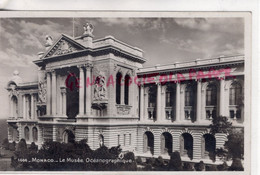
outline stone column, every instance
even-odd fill
[[[59,97],[60,95],[59,102],[59,116],[62,116],[63,112],[62,114],[63,108],[62,110],[63,104],[63,93],[61,91],[62,91],[60,88],[60,94]]]
[[[161,117],[161,83],[157,82],[157,98],[156,111],[156,115],[157,121],[161,121],[162,120]]]
[[[50,72],[47,72],[47,100],[46,98],[47,102],[46,107],[47,113],[45,113],[49,116],[51,113],[51,77]]]
[[[54,124],[53,126],[53,140],[54,142],[57,141],[57,128]]]
[[[25,98],[26,102],[26,119],[29,119],[30,118],[29,113],[29,95]]]
[[[9,113],[10,117],[13,117],[13,104],[12,97],[10,94],[9,99]]]
[[[181,111],[180,106],[180,92],[181,94],[180,89],[180,82],[177,82],[176,85],[176,122],[179,122],[180,120]]]
[[[80,65],[79,67],[78,65],[79,73],[79,82],[80,80],[79,85],[79,116],[83,116],[84,114],[84,88],[85,90],[84,83],[84,79],[85,81],[84,74],[84,70],[82,65]]]
[[[57,114],[56,109],[57,100],[56,93],[57,89],[56,86],[56,73],[54,69],[52,72],[52,115],[55,116]]]
[[[125,83],[124,85],[125,81],[124,83],[125,79],[125,76],[124,78],[122,74],[122,76],[120,85],[121,87],[121,92],[119,93],[121,93],[120,97],[121,97],[120,101],[122,106],[123,105],[125,104],[124,98],[125,94],[124,95],[125,89]]]
[[[144,86],[142,83],[140,86],[140,98],[139,96],[140,100],[140,120],[143,121],[144,119]]]
[[[22,96],[23,100],[23,119],[26,119],[26,98],[25,94]]]
[[[34,96],[35,95],[31,94],[31,119],[35,119],[34,108]]]
[[[200,122],[201,118],[201,80],[197,80],[197,97],[196,112],[196,121],[199,122]]]
[[[62,98],[63,98],[62,103],[63,107],[62,105],[62,115],[65,116],[66,116],[66,93],[64,90],[62,93]]]
[[[90,116],[91,114],[91,105],[92,101],[91,90],[91,86],[87,86],[89,87],[86,87],[86,116]],[[91,77],[92,78],[91,72],[92,66],[93,68],[92,64],[88,64],[84,67],[86,67],[86,78],[87,80],[88,76],[91,83],[92,81]]]
[[[224,97],[225,99],[224,94],[224,79],[222,76],[223,79],[220,80],[220,92],[219,90],[220,93],[219,98],[220,96],[219,105],[219,114],[220,116],[224,116],[225,115],[224,112],[224,99],[225,101]]]

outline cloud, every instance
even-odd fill
[[[41,19],[42,23],[40,24],[23,20],[11,19],[1,20],[0,31],[0,37],[1,41],[0,46],[0,52],[2,64],[8,65],[12,67],[21,66],[21,67],[31,65],[33,64],[32,61],[37,58],[37,53],[40,51],[44,51],[45,36],[48,34],[57,39],[62,31],[65,33],[67,29],[63,26],[61,24],[55,23],[49,20],[45,20]]]
[[[177,18],[173,20],[175,21],[175,23],[184,28],[192,29],[202,31],[213,31],[231,33],[240,33],[240,34],[244,32],[244,23],[243,18]]]
[[[24,67],[29,67],[29,66],[34,64],[32,62],[35,58],[32,56],[21,53],[18,53],[17,51],[12,48],[9,48],[4,51],[0,50],[1,60],[1,64],[3,64],[12,67],[17,67],[15,66]]]
[[[103,23],[107,26],[111,27],[116,25],[120,26],[124,26],[127,30],[129,32],[133,33],[137,32],[141,30],[150,31],[155,30],[159,30],[163,32],[165,31],[166,25],[166,20],[162,18],[98,18],[97,22],[98,21]]]
[[[206,19],[202,18],[177,18],[173,20],[180,26],[185,27],[192,29],[202,30],[205,31],[210,29],[211,27],[210,23],[207,22]]]

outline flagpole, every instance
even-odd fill
[[[74,29],[74,16],[73,18],[73,22],[72,20],[73,24],[73,38],[75,38]]]

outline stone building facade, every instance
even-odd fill
[[[9,96],[10,115],[7,121],[8,125],[8,138],[10,142],[24,138],[28,144],[34,142],[40,146],[46,141],[50,140],[62,142],[72,142],[84,139],[92,149],[96,149],[102,145],[109,147],[120,145],[124,151],[133,151],[136,156],[169,158],[169,152],[179,151],[183,160],[208,160],[216,148],[223,147],[226,138],[226,134],[211,134],[209,128],[212,118],[220,116],[227,116],[236,128],[243,128],[244,116],[243,94],[244,90],[244,55],[232,56],[186,62],[177,62],[172,64],[143,68],[142,64],[146,62],[141,49],[133,47],[110,36],[101,39],[93,40],[93,26],[88,23],[84,27],[84,32],[82,36],[73,38],[63,34],[54,42],[50,36],[46,36],[46,51],[38,54],[39,58],[33,62],[39,67],[37,82],[23,82],[16,70],[7,85]]]

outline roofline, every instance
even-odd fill
[[[215,65],[213,66],[220,65],[230,63],[244,63],[244,55],[235,55],[233,56],[222,56],[209,59],[197,59],[193,61],[180,62],[176,62],[172,64],[157,65],[143,68],[139,68],[139,72],[136,73],[139,75],[156,72],[164,72],[175,71],[190,68],[206,67],[208,66]],[[230,58],[232,59],[230,60],[225,60],[225,58]],[[207,63],[202,63],[202,62],[206,62]],[[234,59],[239,58],[236,60]],[[234,60],[232,60],[233,57]],[[208,64],[207,62],[208,60]],[[213,62],[210,62],[211,61]]]

